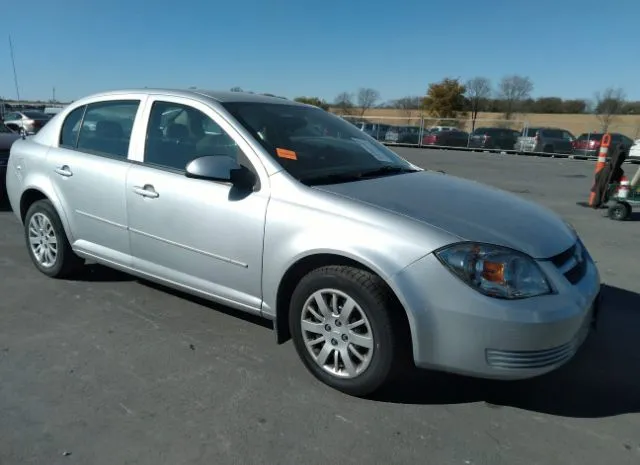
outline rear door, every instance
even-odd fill
[[[63,123],[57,147],[52,147],[47,154],[47,163],[52,183],[71,228],[73,247],[95,257],[128,266],[131,262],[125,196],[125,189],[127,173],[131,166],[128,156],[133,124],[146,96],[127,94],[77,108],[68,115]],[[94,121],[92,125],[82,123],[85,121]]]

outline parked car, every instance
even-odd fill
[[[640,159],[640,139],[636,139],[631,147],[629,151],[629,158],[635,158]]]
[[[51,119],[51,115],[46,114],[42,112],[29,110],[17,111],[5,114],[3,121],[5,125],[14,131],[19,132],[23,131],[27,134],[35,134]]]
[[[572,153],[573,143],[575,136],[568,131],[560,128],[544,127],[530,127],[524,129],[522,134],[517,140],[515,147],[516,152],[525,153],[531,152],[536,153],[563,154],[568,154]]]
[[[600,279],[596,265],[573,228],[555,213],[524,198],[465,179],[419,168],[342,119],[315,107],[277,98],[242,93],[144,89],[105,92],[77,100],[53,118],[37,135],[13,142],[7,172],[8,196],[15,215],[24,226],[25,245],[36,269],[52,279],[78,274],[87,259],[272,320],[278,342],[291,339],[307,370],[327,385],[354,395],[368,395],[394,376],[407,361],[421,367],[497,379],[529,378],[554,370],[572,358],[586,337],[599,305]],[[162,116],[179,109],[184,118],[161,129]],[[77,123],[84,120],[96,120],[93,130]]]
[[[0,203],[4,202],[5,198],[5,186],[6,170],[10,152],[10,148],[15,141],[20,138],[20,135],[6,127],[3,123],[0,123]]]
[[[385,142],[392,143],[409,144],[413,144],[417,145],[419,143],[421,128],[417,126],[391,126],[385,135]]]
[[[355,124],[363,132],[370,136],[379,141],[383,141],[387,132],[391,126],[387,124],[372,123],[367,122]]]
[[[426,146],[457,147],[467,147],[469,137],[469,133],[456,129],[450,130],[440,130],[430,131],[423,135],[422,144]]]
[[[600,149],[601,143],[604,133],[601,132],[597,133],[582,133],[573,143],[572,154],[575,155],[582,156],[597,157]],[[610,147],[616,147],[621,146],[625,150],[629,151],[634,144],[634,141],[629,137],[619,133],[611,133],[611,140]]]
[[[479,149],[489,149],[510,150],[514,150],[517,139],[519,133],[511,129],[491,127],[482,127],[474,129],[471,134],[469,140],[469,147]]]

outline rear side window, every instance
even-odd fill
[[[88,105],[84,116],[77,143],[77,149],[81,151],[120,158],[127,158],[131,133],[136,114],[140,103],[137,99],[127,101],[114,101],[102,102]]]
[[[76,147],[79,129],[86,106],[81,106],[70,112],[65,119],[62,126],[59,143],[60,147],[75,149]]]

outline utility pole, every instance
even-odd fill
[[[14,56],[13,47],[11,37],[11,35],[9,35],[9,41],[10,51],[13,69],[15,88],[16,88],[17,100],[20,101],[20,96],[18,83],[16,70]]]
[[[56,101],[56,89],[54,85],[53,90],[52,102],[55,103]]]

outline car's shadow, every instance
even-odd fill
[[[556,371],[540,377],[522,381],[490,381],[416,370],[416,377],[390,386],[372,398],[379,401],[408,404],[449,404],[475,402],[486,402],[489,407],[498,408],[509,406],[532,411],[568,417],[601,417],[640,412],[640,294],[615,287],[604,285],[603,290],[603,306],[598,328],[585,343],[573,360]]]
[[[6,197],[6,192],[4,193],[0,192],[0,212],[11,212],[12,210],[9,202]]]
[[[99,264],[87,264],[81,271],[70,278],[70,280],[84,282],[123,282],[136,280],[137,278],[131,275]]]

